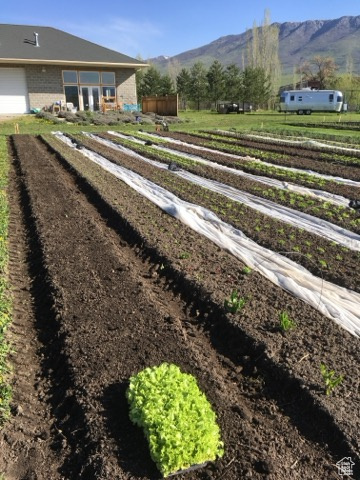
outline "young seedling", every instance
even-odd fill
[[[245,304],[247,300],[246,298],[242,297],[239,296],[239,292],[235,290],[233,290],[231,294],[230,299],[225,299],[224,303],[224,307],[230,312],[232,313],[236,313],[239,311],[238,310],[242,309]]]
[[[284,332],[286,332],[296,327],[296,325],[295,321],[291,319],[286,311],[283,311],[279,313],[279,315],[280,329]]]
[[[246,275],[250,274],[252,271],[252,269],[250,267],[246,266],[245,265],[241,271],[241,273],[245,274]]]
[[[330,395],[335,387],[339,385],[343,380],[345,378],[341,375],[337,376],[336,375],[334,370],[329,370],[326,366],[325,364],[320,364],[320,369],[323,379],[325,386],[326,395]]]
[[[328,265],[326,261],[322,259],[319,259],[319,264],[320,262],[321,267],[325,269],[328,268]]]

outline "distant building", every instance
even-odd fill
[[[27,113],[34,109],[39,109],[56,104],[71,104],[78,110],[100,110],[105,98],[117,105],[126,105],[137,104],[137,97],[135,75],[136,70],[149,65],[135,59],[54,28],[48,27],[1,24],[0,29],[0,114],[9,113]]]

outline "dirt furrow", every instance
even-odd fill
[[[46,324],[40,327],[34,302],[33,266],[37,263],[30,231],[27,224],[24,201],[19,174],[15,162],[11,165],[8,195],[10,206],[9,241],[9,281],[12,286],[13,309],[12,314],[13,319],[8,336],[14,351],[9,359],[12,366],[13,395],[11,420],[6,424],[0,438],[0,472],[6,472],[6,480],[42,478],[60,479],[57,469],[62,463],[62,454],[53,450],[54,432],[55,425],[48,402],[50,385],[49,379],[43,364],[42,342],[39,338],[39,327],[43,330],[42,337],[46,331]],[[41,471],[42,475],[34,477],[35,471]],[[59,434],[55,431],[55,439]]]

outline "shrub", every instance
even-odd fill
[[[63,118],[68,122],[74,123],[78,122],[78,117],[73,113],[69,111],[64,111],[66,112],[59,112],[58,117],[59,118]]]
[[[204,394],[200,391],[195,378],[191,375],[182,373],[176,365],[164,363],[158,367],[149,367],[130,378],[130,384],[126,394],[130,407],[130,418],[133,423],[143,428],[149,444],[151,457],[164,477],[181,470],[213,460],[223,455],[223,444],[220,438],[220,431],[216,421],[216,415]]]
[[[43,111],[36,113],[36,118],[39,118],[53,123],[56,124],[62,123],[62,121],[60,120],[55,116],[49,112]]]
[[[89,118],[89,114],[88,116],[87,112],[83,111],[77,111],[75,115],[77,116],[80,121],[87,121]]]

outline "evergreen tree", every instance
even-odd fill
[[[230,64],[225,70],[224,74],[225,88],[225,92],[227,99],[233,102],[238,102],[241,97],[242,87],[242,80],[240,72],[240,68],[234,64]]]
[[[166,74],[162,76],[161,79],[160,83],[161,83],[160,87],[161,91],[160,95],[171,95],[175,93],[173,82],[169,75]]]
[[[201,101],[207,98],[208,88],[207,73],[203,63],[201,62],[197,62],[190,68],[190,78],[191,76],[190,85],[190,99],[194,101],[197,105],[197,109],[200,110],[200,105]]]
[[[269,77],[266,73],[265,70],[260,67],[247,67],[244,71],[242,75],[242,98],[243,102],[247,102],[252,104],[255,109],[260,106],[265,106],[269,100],[271,96],[271,85]]]
[[[154,66],[150,66],[147,70],[143,76],[142,81],[140,86],[141,96],[145,96],[160,95],[162,94],[162,85],[161,76],[158,70]]]
[[[135,76],[136,82],[136,87],[138,100],[141,104],[142,95],[143,97],[142,90],[142,85],[143,79],[145,72],[143,68],[138,68],[140,69],[136,70]],[[144,63],[145,63],[141,56],[137,56],[136,58]]]
[[[221,99],[224,94],[225,90],[225,82],[224,71],[223,67],[219,61],[215,60],[209,69],[207,73],[208,89],[208,95],[210,100],[215,103],[215,107],[217,106],[217,102]]]
[[[186,110],[187,106],[187,101],[190,95],[191,76],[189,71],[185,68],[183,68],[177,76],[176,79],[176,86],[177,92],[179,95],[181,108],[185,110]]]

